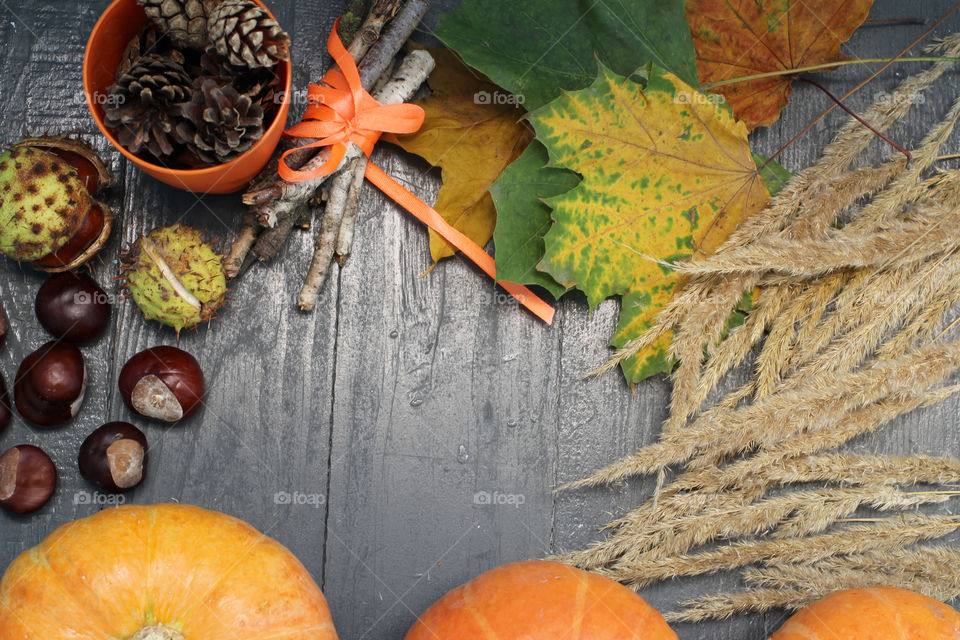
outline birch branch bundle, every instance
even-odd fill
[[[249,186],[242,199],[249,207],[242,219],[241,227],[225,261],[225,270],[229,278],[237,278],[257,261],[269,260],[277,254],[294,228],[302,224],[308,205],[322,189],[328,190],[313,257],[298,300],[298,307],[304,311],[312,310],[335,257],[341,266],[352,251],[356,219],[367,160],[357,146],[352,144],[335,172],[322,178],[292,183],[284,181],[276,174],[280,155],[294,146],[286,141],[280,146],[269,164]],[[435,66],[432,59],[424,50],[409,53],[394,72],[394,59],[429,9],[429,0],[373,0],[365,18],[348,48],[348,52],[357,64],[362,85],[380,104],[393,104],[410,100]],[[322,166],[330,157],[330,148],[296,150],[284,160],[291,168],[306,171]],[[302,138],[298,144],[305,145],[315,141]]]

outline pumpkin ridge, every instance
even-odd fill
[[[58,573],[50,563],[50,554],[55,553],[55,545],[47,551],[47,539],[36,546],[42,557],[44,565],[48,568],[50,574],[55,576],[58,584],[62,590],[69,593],[73,602],[82,610],[90,610],[91,606],[89,603],[83,603],[76,598],[72,589],[66,584],[62,575]],[[93,610],[100,622],[100,626],[104,629],[109,629],[110,625],[107,620],[107,616],[101,606],[104,595],[91,590],[96,596],[96,601],[93,605]],[[89,520],[78,520],[66,524],[72,529],[84,531],[81,525],[89,530]],[[127,640],[125,634],[106,632],[107,637],[116,640]]]
[[[46,541],[45,541],[33,548],[38,560],[33,566],[43,568],[49,576],[52,576],[54,582],[59,592],[66,595],[66,597],[78,610],[83,611],[88,610],[77,598],[75,594],[70,590],[65,585],[61,575],[55,571],[49,563],[48,557],[45,548]],[[106,628],[106,621],[103,617],[103,612],[98,609],[92,612],[92,617],[103,636],[112,638],[116,638],[116,635],[108,632]]]
[[[583,636],[583,622],[589,610],[587,606],[586,598],[588,589],[588,584],[586,579],[582,576],[577,575],[579,579],[575,596],[575,604],[573,608],[573,616],[569,633],[571,640],[580,640]]]
[[[854,637],[911,640],[944,640],[948,637],[959,638],[960,614],[950,606],[919,592],[886,586],[874,586],[835,592],[800,610],[789,619],[771,636],[769,640],[834,640],[840,637]]]
[[[195,603],[177,616],[176,620],[166,621],[158,620],[154,614],[155,604],[153,600],[154,566],[155,546],[158,540],[156,529],[159,521],[158,516],[158,505],[153,505],[147,508],[150,519],[148,546],[148,575],[149,601],[147,616],[144,627],[159,623],[182,630],[186,625],[190,615],[215,589],[222,585],[224,580],[254,546],[267,536],[247,523],[226,514],[219,514],[223,517],[243,525],[259,537],[239,554],[237,559],[214,583],[202,596],[195,598]],[[178,505],[174,509],[184,512],[192,511],[199,508],[188,505]],[[205,640],[187,638],[185,640]],[[173,505],[167,505],[168,509]]]
[[[608,605],[605,598],[611,591],[615,591],[621,584],[613,581],[609,584],[604,584],[605,589],[599,597],[595,598],[593,603],[588,607],[586,607],[586,589],[583,593],[584,607],[581,618],[577,621],[577,625],[579,632],[578,638],[582,640],[582,623],[586,618],[588,613],[598,606],[602,606],[623,625],[623,627],[629,629],[630,626],[618,615],[617,611]],[[653,609],[644,611],[642,620],[643,624],[647,622]],[[582,577],[581,582],[584,586],[589,586],[586,577]],[[578,599],[581,593],[578,591]]]
[[[144,626],[127,640],[186,640],[178,629],[161,623],[154,625]]]
[[[21,624],[31,632],[34,636],[39,637],[35,630],[30,626],[29,622],[7,606],[9,595],[13,590],[10,584],[6,582],[6,574],[3,574],[3,580],[0,584],[5,589],[0,589],[0,613],[5,609]],[[36,564],[37,549],[34,547],[29,549],[15,559],[11,567],[20,562],[26,563],[28,557],[30,563],[27,569],[22,569],[17,577],[18,579],[12,586],[18,586],[34,568]]]
[[[406,634],[405,640],[457,640],[491,638],[491,634],[476,627],[486,619],[494,633],[493,640],[611,640],[615,639],[678,640],[676,635],[660,614],[630,589],[610,579],[555,562],[533,560],[512,563],[493,568],[449,591],[422,614]]]
[[[153,571],[154,563],[156,540],[156,525],[158,512],[156,506],[150,506],[144,509],[148,525],[147,527],[146,556],[147,605],[144,615],[143,626],[148,626],[157,622],[155,618],[155,605],[154,596],[155,592]],[[140,509],[140,507],[132,507],[131,505],[130,509]]]
[[[16,620],[19,623],[35,637],[40,637],[40,635],[32,628],[27,620],[22,617],[11,611],[11,614]],[[0,602],[0,612],[4,611],[3,610],[3,604],[4,603]],[[0,620],[2,620],[2,616],[0,616]]]
[[[265,571],[277,573],[282,580],[291,577],[304,580],[305,593],[315,591],[317,610],[327,612],[327,619],[321,619],[322,625],[317,626],[318,618],[308,613],[306,609],[296,609],[307,603],[306,599],[293,601],[294,609],[306,614],[308,618],[286,618],[267,627],[247,629],[244,637],[250,640],[258,640],[262,637],[302,638],[302,621],[306,620],[318,628],[333,632],[334,627],[321,591],[301,562],[278,541],[244,521],[229,515],[186,505],[165,505],[160,510],[172,510],[181,514],[181,519],[173,518],[159,521],[156,533],[158,540],[157,552],[163,552],[163,538],[178,534],[179,528],[199,514],[215,514],[226,539],[233,541],[229,555],[223,557],[216,572],[207,570],[205,582],[186,586],[177,597],[180,607],[172,610],[170,602],[158,603],[158,610],[165,612],[166,617],[179,620],[186,640],[228,640],[220,635],[202,635],[193,628],[204,623],[223,600],[221,593],[231,594],[231,582],[248,575],[262,566]],[[273,600],[274,607],[282,607],[283,600]],[[164,522],[173,522],[170,528],[164,528]]]
[[[894,614],[895,624],[900,636],[900,640],[912,640],[906,636],[906,631],[902,623],[902,613],[899,606],[890,598],[886,592],[881,589],[872,588],[867,590],[870,596],[878,601]]]
[[[248,527],[253,531],[257,531],[258,537],[254,540],[245,548],[236,554],[234,563],[232,564],[212,583],[207,591],[197,598],[195,604],[189,607],[179,618],[178,622],[182,627],[186,622],[189,616],[199,605],[204,603],[210,595],[216,591],[250,553],[254,549],[259,546],[264,539],[270,539],[263,533],[258,531],[252,527]],[[186,639],[189,640],[204,640],[202,639]]]
[[[812,614],[813,618],[824,628],[832,631],[830,627],[830,623],[825,619],[821,617],[815,610]],[[806,625],[801,625],[805,633],[806,637],[814,639],[818,638],[817,632],[811,633]]]
[[[789,628],[789,631],[805,638],[815,639],[817,637],[814,632],[804,623],[797,622],[792,624],[794,625]],[[826,624],[818,616],[817,619],[822,624]]]
[[[492,626],[484,613],[476,605],[476,599],[473,594],[472,584],[468,582],[463,587],[463,597],[471,616],[477,624],[485,637],[491,640],[499,640],[497,635],[494,631]]]

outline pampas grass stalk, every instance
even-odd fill
[[[938,204],[925,204],[917,208],[910,219],[887,224],[884,228],[868,233],[857,233],[842,229],[834,231],[824,238],[798,240],[776,237],[718,256],[713,259],[674,264],[674,268],[680,273],[718,276],[751,272],[775,272],[802,279],[819,277],[834,271],[848,269],[894,267],[923,261],[944,251],[956,248],[960,242],[955,230],[960,214],[957,210],[950,211]]]
[[[684,473],[663,489],[659,495],[604,527],[615,532],[584,550],[556,558],[584,569],[596,569],[614,562],[635,546],[635,536],[663,522],[693,516],[711,507],[743,507],[762,497],[769,489],[785,482],[784,473],[802,473],[804,461],[815,454],[835,448],[855,437],[872,432],[884,424],[921,406],[938,403],[960,391],[960,384],[924,392],[915,392],[903,398],[887,399],[848,415],[830,429],[797,435],[772,447],[718,469],[707,469]],[[881,473],[878,481],[908,484],[911,474],[917,474],[916,483],[935,477],[953,478],[951,468],[921,463],[898,468],[892,462]],[[823,474],[838,473],[835,467]]]
[[[778,288],[771,287],[761,290],[757,298],[756,308],[748,314],[744,322],[730,331],[727,338],[714,347],[705,365],[692,400],[693,405],[700,407],[725,374],[744,360],[752,348],[761,339],[773,320],[779,315],[783,306],[800,294],[802,289],[800,285],[791,283]]]
[[[709,469],[681,475],[668,487],[675,491],[702,491],[708,493],[718,493],[762,479],[769,482],[771,486],[778,483],[778,469],[782,469],[792,460],[834,449],[856,437],[871,433],[888,422],[921,406],[928,406],[942,401],[960,391],[960,384],[927,391],[919,390],[900,397],[885,398],[871,405],[843,416],[839,421],[823,428],[797,434],[774,445],[764,448],[753,455],[728,464],[717,472]]]
[[[803,456],[786,462],[781,467],[768,470],[768,477],[780,485],[819,482],[849,485],[879,484],[894,485],[937,484],[960,483],[960,461],[952,458],[940,458],[923,455],[906,456],[868,455],[835,453]]]
[[[879,575],[882,579],[905,581],[920,580],[939,583],[953,590],[960,589],[960,551],[953,547],[944,545],[919,545],[914,547],[887,551],[881,553],[873,552],[828,558],[812,565],[801,565],[790,563],[779,565],[750,567],[743,570],[741,576],[746,585],[753,587],[791,588],[819,582],[825,578],[825,574],[847,572],[862,576]]]
[[[857,554],[826,559],[811,565],[789,564],[746,568],[742,573],[744,582],[753,587],[749,591],[725,593],[697,598],[681,603],[684,609],[665,615],[670,622],[700,622],[710,619],[725,619],[742,613],[756,613],[777,609],[797,610],[832,593],[846,589],[890,586],[916,591],[940,601],[948,601],[960,597],[960,552],[953,548],[936,545],[922,545],[912,549],[898,549],[876,553]]]
[[[814,357],[847,327],[847,313],[856,305],[865,304],[864,300],[876,299],[876,296],[865,295],[864,288],[877,285],[871,276],[874,272],[865,268],[846,274],[841,272],[810,282],[809,287],[817,290],[818,299],[822,301],[816,310],[807,317],[795,320],[802,325],[798,332],[798,337],[793,350],[788,356],[788,361],[785,369],[790,370],[798,368]],[[827,308],[832,305],[834,310],[828,312]]]
[[[918,272],[914,267],[903,267],[879,274],[876,280],[886,282],[890,285],[883,289],[884,293],[851,315],[859,316],[859,322],[851,322],[852,328],[834,341],[819,354],[791,373],[784,381],[784,389],[800,387],[806,382],[817,379],[828,373],[839,374],[854,370],[870,358],[890,333],[900,327],[913,309],[925,307],[929,303],[931,295],[945,282],[960,279],[960,254],[945,254],[932,263],[921,266]]]
[[[683,609],[663,615],[669,623],[697,623],[709,620],[724,620],[740,614],[764,612],[775,609],[797,610],[820,598],[819,594],[803,589],[757,589],[744,592],[728,592],[691,599],[680,603]]]
[[[918,541],[943,537],[960,527],[960,523],[955,516],[912,515],[908,516],[882,518],[877,522],[863,525],[853,524],[827,533],[799,538],[768,540],[760,539],[726,545],[713,550],[693,554],[668,557],[656,556],[644,557],[632,562],[617,563],[600,572],[637,588],[662,580],[685,576],[692,576],[739,568],[759,562],[770,563],[812,563],[828,557],[874,551],[900,549]]]
[[[709,508],[690,516],[674,518],[636,532],[631,538],[633,544],[619,561],[628,563],[652,556],[673,556],[685,553],[694,548],[716,540],[758,535],[771,532],[775,538],[787,538],[822,532],[841,518],[852,514],[864,506],[880,511],[902,510],[924,504],[941,503],[960,493],[952,491],[926,491],[904,492],[890,486],[881,485],[816,489],[792,492],[745,505],[734,504]]]
[[[926,136],[913,165],[894,180],[890,188],[897,192],[892,196],[883,191],[848,228],[832,234],[841,236],[833,241],[809,237],[803,232],[774,236],[749,245],[740,246],[680,267],[703,277],[731,275],[730,268],[740,268],[737,286],[744,290],[760,281],[763,265],[752,264],[750,252],[767,262],[766,266],[773,270],[791,270],[794,275],[808,277],[834,270],[861,267],[886,267],[890,265],[913,264],[955,245],[947,219],[951,214],[935,216],[944,209],[935,201],[921,207],[916,215],[925,220],[926,224],[916,220],[884,225],[884,220],[945,182],[942,176],[918,185],[922,171],[935,161],[940,149],[960,115],[960,101],[956,102],[946,118]],[[771,339],[767,342],[758,362],[758,376],[755,391],[760,399],[772,392],[785,369],[795,334],[793,323],[797,318],[813,314],[814,310],[798,303],[788,307],[794,312],[773,326]],[[669,431],[680,427],[715,385],[715,376],[693,382],[701,368],[699,362],[682,365],[675,375],[676,380],[670,404],[683,412],[668,419]],[[693,329],[687,331],[674,352],[684,352],[687,358],[701,357],[694,344],[712,344],[718,335],[716,322],[698,335]],[[711,312],[715,317],[722,302],[728,315],[733,308],[728,283],[723,283],[727,296],[714,301]],[[826,218],[823,210],[830,210],[831,221],[847,202],[832,202],[835,208],[821,207],[816,216]],[[703,326],[694,307],[684,322],[686,326]],[[826,331],[820,343],[836,335],[835,330]],[[800,218],[808,226],[823,227],[823,223],[809,223],[809,217]],[[840,256],[838,263],[830,264],[830,256]],[[821,298],[829,292],[829,287],[818,292]],[[874,325],[873,333],[882,333],[882,327]],[[862,233],[864,226],[872,230],[869,234]],[[860,260],[850,260],[851,255],[860,255]]]
[[[907,352],[931,336],[938,326],[940,326],[946,313],[960,300],[960,277],[954,277],[934,284],[926,295],[926,303],[912,310],[910,316],[899,331],[888,339],[877,351],[877,357],[883,358],[896,357]]]
[[[928,345],[899,358],[872,363],[861,371],[840,373],[828,372],[795,389],[777,393],[752,405],[732,411],[705,412],[688,428],[663,435],[660,441],[644,448],[636,454],[597,472],[586,478],[562,487],[567,489],[614,482],[632,475],[655,473],[670,466],[688,461],[700,453],[709,451],[711,455],[732,455],[759,445],[770,446],[795,434],[839,422],[846,412],[865,407],[889,395],[907,397],[913,390],[928,388],[960,368],[960,341]]]

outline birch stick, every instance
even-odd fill
[[[367,161],[366,156],[360,156],[353,171],[353,178],[347,196],[347,201],[336,244],[335,253],[335,259],[342,266],[352,251],[352,247],[357,217]]]
[[[303,311],[311,311],[315,306],[317,297],[327,277],[332,260],[336,239],[338,235],[349,187],[352,180],[352,170],[362,152],[352,142],[347,151],[354,156],[345,167],[333,178],[328,201],[315,244],[315,250],[307,276],[298,298],[298,307]]]

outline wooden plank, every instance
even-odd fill
[[[558,335],[509,302],[484,275],[458,259],[445,261],[423,277],[430,264],[424,228],[368,186],[364,195],[357,247],[341,274],[327,565],[327,589],[339,633],[345,638],[400,637],[421,611],[448,589],[501,562],[542,556],[550,550],[557,389]],[[435,196],[439,181],[391,152],[377,152],[374,161],[430,202]]]

